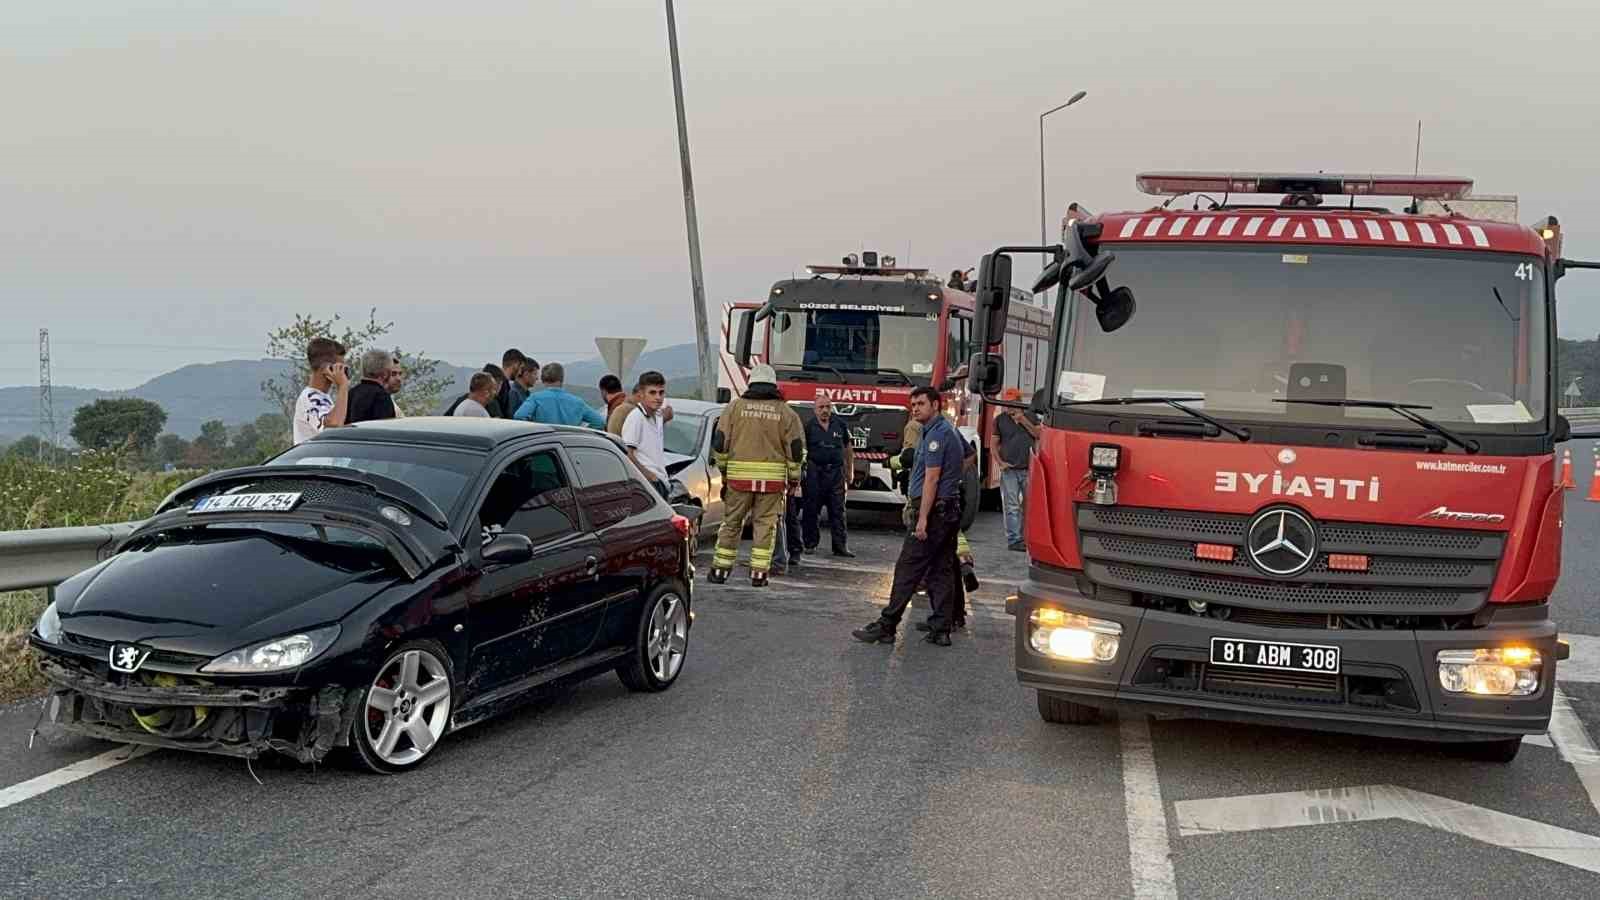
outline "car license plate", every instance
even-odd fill
[[[299,492],[220,494],[203,498],[194,505],[192,512],[253,511],[285,512],[293,509],[301,497]]]
[[[1328,674],[1340,674],[1340,648],[1331,646],[1213,637],[1210,644],[1210,660],[1213,665],[1232,666],[1271,670]]]

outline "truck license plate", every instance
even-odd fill
[[[1340,671],[1340,648],[1331,646],[1213,637],[1210,644],[1210,662],[1214,665],[1232,666],[1249,668],[1338,675]]]

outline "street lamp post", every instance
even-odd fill
[[[674,93],[689,252],[701,400],[710,401],[714,399],[716,385],[708,327],[697,220],[680,69],[673,4],[672,0],[665,0],[671,69]]]
[[[1086,91],[1078,91],[1065,102],[1039,115],[1039,155],[1040,177],[1039,187],[1040,217],[1040,246],[1046,246],[1046,208],[1044,122],[1046,117],[1070,106],[1083,99],[1086,95]]]

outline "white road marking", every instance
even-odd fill
[[[1600,683],[1600,637],[1577,634],[1560,634],[1560,638],[1567,641],[1571,646],[1571,658],[1556,664],[1558,681]]]
[[[1565,694],[1557,687],[1555,691],[1549,736],[1561,757],[1574,767],[1579,779],[1596,811],[1600,813],[1600,755]]]
[[[1119,718],[1126,817],[1129,840],[1133,896],[1142,900],[1163,900],[1177,897],[1174,872],[1170,854],[1167,820],[1154,758],[1147,716],[1125,713]]]
[[[1359,787],[1257,795],[1177,802],[1175,806],[1180,835],[1187,836],[1392,819],[1408,821],[1600,874],[1600,838],[1438,796],[1391,785],[1372,785]]]
[[[0,809],[6,808],[146,755],[157,749],[149,746],[122,746],[110,751],[71,764],[20,783],[0,789]]]

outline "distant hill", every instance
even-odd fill
[[[99,399],[123,396],[139,397],[157,403],[168,413],[166,430],[188,439],[198,436],[202,422],[217,418],[232,426],[252,421],[261,414],[275,411],[261,393],[260,384],[281,371],[282,362],[262,359],[189,365],[157,377],[127,392],[56,385],[53,389],[56,422],[63,440],[67,441],[75,410]],[[36,431],[38,404],[36,386],[0,387],[0,442],[7,442]],[[645,351],[634,369],[634,373],[655,369],[666,375],[674,388],[692,384],[698,364],[693,343]],[[599,404],[598,381],[605,372],[603,363],[597,357],[566,364],[568,387],[592,404]],[[465,391],[470,375],[482,365],[463,367],[446,363],[441,365],[456,375],[456,387],[444,399],[448,400]]]

